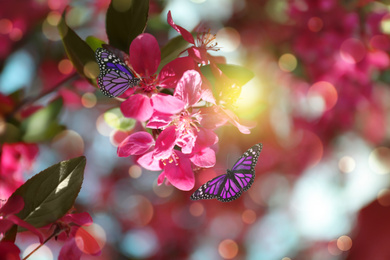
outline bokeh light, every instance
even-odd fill
[[[366,53],[366,49],[363,43],[358,39],[354,38],[350,38],[350,39],[345,40],[342,44],[340,48],[340,54],[343,60],[348,63],[353,64],[355,64],[359,62],[365,57]]]
[[[155,233],[152,228],[146,228],[142,229],[134,229],[126,233],[121,241],[120,247],[122,252],[128,257],[133,258],[147,258],[153,256],[158,249],[159,242]]]
[[[345,173],[349,173],[353,171],[354,170],[356,166],[356,162],[355,161],[352,157],[348,156],[343,156],[339,161],[338,165],[341,172]]]
[[[204,205],[203,207],[202,203],[198,202],[195,202],[190,205],[190,209],[189,209],[191,214],[194,216],[199,216],[203,214],[204,210]]]
[[[84,74],[89,78],[93,80],[94,80],[98,77],[99,73],[99,67],[97,63],[98,62],[93,61],[89,61],[91,62],[86,63],[83,70]]]
[[[309,30],[311,30],[313,32],[319,32],[323,27],[323,22],[321,18],[317,17],[311,17],[308,21],[308,26]]]
[[[82,105],[87,108],[92,108],[96,105],[97,101],[96,95],[92,93],[88,92],[82,95],[81,100]]]
[[[158,185],[157,182],[153,184],[153,190],[156,195],[161,198],[167,198],[172,195],[174,191],[174,187],[172,186],[162,185]]]
[[[338,98],[338,96],[337,92],[335,88],[331,83],[324,81],[319,81],[312,85],[309,89],[307,95],[307,97],[310,101],[310,105],[314,110],[319,111],[319,113],[329,110],[333,108],[337,102]]]
[[[62,151],[66,156],[66,158],[71,158],[83,155],[84,153],[84,141],[82,137],[76,132],[72,130],[63,130],[53,138],[52,142],[52,146],[55,150]]]
[[[352,240],[349,236],[343,235],[338,238],[336,243],[339,250],[343,251],[347,251],[351,249],[352,245]]]
[[[139,178],[142,174],[142,168],[140,166],[136,165],[132,165],[131,167],[130,165],[128,172],[130,176],[131,177],[135,179]]]
[[[0,33],[3,34],[8,34],[12,31],[13,25],[11,21],[9,19],[3,18],[4,19],[0,19]]]
[[[73,70],[74,68],[72,62],[68,59],[64,59],[62,60],[58,63],[58,67],[59,71],[63,74],[66,75],[70,74]]]
[[[382,189],[378,192],[377,199],[379,203],[379,204],[385,207],[386,207],[390,206],[390,189]]]
[[[46,19],[42,24],[42,32],[44,36],[48,39],[52,41],[59,41],[61,38],[60,34],[59,34],[57,26],[52,24],[53,23],[53,19],[49,19],[51,20]]]
[[[256,213],[254,211],[250,209],[246,209],[242,214],[242,221],[247,224],[253,224],[256,220]]]
[[[279,68],[283,71],[287,72],[291,72],[295,70],[297,66],[297,60],[295,56],[293,54],[289,53],[285,53],[280,57],[278,62]]]
[[[54,11],[53,11],[48,14],[47,18],[46,18],[48,23],[53,26],[57,26],[61,19],[61,13]]]
[[[226,52],[231,52],[235,51],[239,47],[241,42],[240,35],[237,31],[236,29],[229,27],[225,27],[221,29],[217,32],[217,34],[216,39],[218,43],[218,45],[221,49],[221,51]]]
[[[224,240],[219,244],[218,249],[219,254],[225,259],[232,259],[237,256],[239,249],[237,243],[234,241],[229,239],[225,239],[227,240]]]
[[[386,147],[378,147],[371,152],[368,159],[369,163],[370,169],[376,173],[381,174],[388,174],[390,171],[390,149]]]
[[[97,130],[101,135],[105,136],[109,136],[111,133],[112,129],[106,122],[104,118],[104,114],[102,114],[97,118],[96,122],[96,126]]]
[[[54,258],[52,250],[47,246],[46,245],[42,245],[38,250],[31,255],[28,259],[35,260],[53,260]],[[23,251],[23,258],[25,257],[38,247],[40,245],[39,243],[35,243],[30,245]]]

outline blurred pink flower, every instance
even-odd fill
[[[2,259],[9,260],[16,260],[20,259],[20,250],[14,243],[5,241],[1,241],[0,244],[0,255],[5,258]]]
[[[20,143],[16,143],[10,144],[4,143],[1,148],[0,169],[0,198],[7,198],[24,182],[23,173],[31,168],[38,154],[38,146],[35,144]]]

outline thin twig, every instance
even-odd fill
[[[15,108],[13,112],[9,114],[7,118],[11,118],[12,117],[21,110],[24,106],[34,103],[45,96],[57,90],[62,87],[65,83],[76,78],[78,76],[77,72],[74,72],[62,80],[53,87],[39,94],[38,96],[30,98],[27,98],[20,102]]]
[[[53,237],[59,234],[57,233],[59,232],[53,232],[53,234],[48,237],[45,241],[36,248],[25,257],[21,260],[26,260],[28,258],[41,247]]]

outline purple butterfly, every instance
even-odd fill
[[[191,200],[210,199],[216,198],[218,200],[224,202],[228,202],[236,199],[241,196],[242,192],[248,190],[251,186],[254,181],[255,175],[255,167],[260,153],[262,149],[262,143],[255,145],[246,151],[237,161],[234,165],[231,170],[228,169],[226,174],[221,175],[209,181],[203,185],[190,196]]]
[[[95,53],[97,61],[99,65],[100,71],[97,82],[100,89],[104,95],[111,97],[116,97],[124,93],[128,89],[138,84],[139,80],[138,78],[134,77],[134,75],[129,68],[117,55],[110,51],[102,48],[98,48]]]

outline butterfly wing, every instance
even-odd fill
[[[95,53],[97,61],[99,65],[100,73],[97,82],[100,89],[104,94],[110,97],[114,97],[118,96],[122,94],[128,89],[139,83],[139,79],[135,77],[126,64],[122,61],[112,52],[102,48],[98,48]]]
[[[214,178],[203,185],[190,196],[191,200],[210,199],[216,198],[218,195],[220,191],[222,186],[224,186],[227,178],[227,174],[223,174]]]
[[[248,190],[251,186],[254,181],[255,177],[255,167],[257,163],[259,155],[262,149],[262,144],[256,144],[245,152],[237,161],[233,166],[230,172],[229,177],[235,180],[235,181],[240,187],[244,191]]]
[[[241,196],[242,192],[242,190],[240,186],[234,181],[234,176],[228,173],[227,175],[227,179],[223,186],[223,187],[216,197],[219,201],[224,202],[228,202],[236,199]]]
[[[260,153],[262,149],[262,144],[256,144],[245,152],[237,161],[233,166],[232,170],[228,170],[227,173],[216,177],[200,187],[200,188],[193,193],[191,197],[192,200],[206,199],[210,199],[215,198],[223,202],[228,202],[236,199],[241,196],[242,192],[248,190],[254,181],[255,175],[255,167]]]

